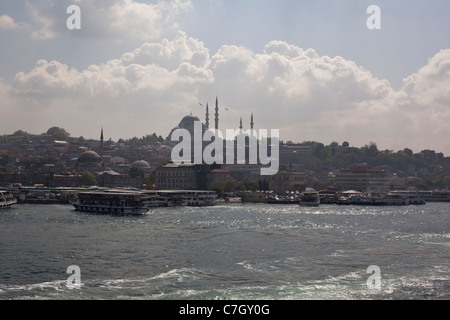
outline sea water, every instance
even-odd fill
[[[306,208],[295,205],[239,204],[223,204],[207,208],[185,207],[151,209],[146,215],[136,216],[99,215],[77,212],[71,205],[19,205],[0,211],[0,299],[70,299],[221,300],[299,300],[434,299],[439,300],[450,299],[450,203],[430,203],[421,206],[377,207],[322,205],[316,208]],[[80,289],[70,288],[68,266],[78,266]],[[370,285],[368,269],[371,265],[379,267],[379,288]]]

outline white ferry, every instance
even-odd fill
[[[17,203],[17,200],[11,192],[3,190],[0,190],[0,208],[7,208],[11,207]]]
[[[145,204],[149,200],[149,196],[142,192],[134,191],[110,190],[112,191],[102,191],[80,192],[77,200],[73,205],[77,211],[111,214],[144,214],[149,210],[149,206]]]
[[[384,194],[374,194],[370,193],[365,195],[356,195],[352,196],[352,204],[356,205],[373,206],[404,206],[410,204],[408,197],[403,195],[394,193]]]
[[[412,205],[422,205],[426,204],[426,201],[423,196],[418,193],[419,192],[409,191],[393,191],[388,194],[402,197],[407,198],[409,204]]]
[[[215,206],[217,203],[217,198],[218,196],[216,192],[212,191],[186,191],[185,200],[188,203],[185,205],[190,206],[204,207],[207,206]]]
[[[300,196],[299,206],[303,206],[318,207],[320,204],[320,196],[318,192],[310,191],[306,192],[303,192]]]
[[[156,191],[150,191],[146,193],[150,194],[157,195],[160,199],[153,202],[159,202],[161,206],[169,207],[190,206],[204,207],[207,206],[213,206],[217,205],[217,200],[218,196],[216,192],[212,191],[192,190],[160,190]]]
[[[450,202],[450,191],[448,190],[436,190],[434,191],[421,191],[417,193],[426,201],[429,202]]]

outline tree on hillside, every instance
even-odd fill
[[[131,167],[129,171],[128,175],[133,178],[143,178],[144,176],[144,170],[141,168],[135,167]]]
[[[95,176],[95,175],[88,171],[84,171],[86,172],[83,172],[80,178],[82,185],[89,186],[93,186],[97,185],[97,180]]]
[[[29,133],[25,131],[21,130],[18,130],[16,131],[11,135],[16,136],[28,137],[29,135]]]
[[[57,127],[51,127],[53,128],[49,128],[46,133],[52,136],[56,140],[63,141],[67,141],[67,140],[70,135],[65,129]]]

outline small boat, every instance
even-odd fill
[[[421,197],[412,195],[408,197],[409,203],[411,205],[425,205],[426,203],[426,201]]]
[[[296,197],[288,196],[280,196],[280,197],[277,195],[270,195],[267,200],[267,203],[270,204],[296,204],[298,203],[298,199],[294,198]]]
[[[320,196],[318,192],[308,191],[310,192],[303,192],[300,196],[299,206],[303,206],[318,207],[320,204]]]
[[[149,209],[148,203],[149,199],[148,195],[142,192],[134,191],[112,190],[110,191],[103,191],[81,192],[78,195],[78,199],[73,205],[77,211],[96,213],[113,214],[145,214]]]
[[[344,196],[340,196],[342,197],[339,197],[336,203],[338,205],[351,205],[352,203],[352,198],[350,197]]]
[[[17,204],[17,200],[14,196],[10,191],[0,190],[0,208],[9,208],[16,204]]]

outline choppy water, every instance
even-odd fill
[[[56,205],[44,206],[22,205],[0,211],[0,299],[203,299],[253,300],[366,299],[450,299],[450,203],[430,203],[423,206],[385,207],[367,207],[323,205],[318,208],[306,208],[294,205],[221,205],[209,208],[157,208],[142,216],[123,216],[97,215],[75,212],[70,205]],[[81,273],[81,289],[68,289],[66,268],[72,265],[79,266]],[[380,266],[381,290],[369,288],[367,268],[372,265]]]

